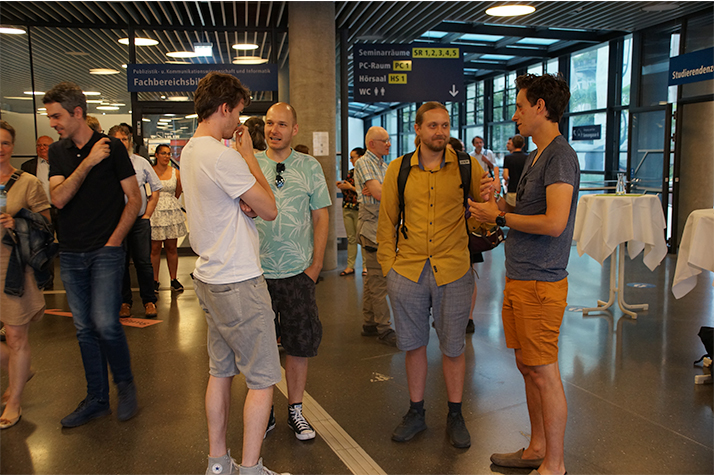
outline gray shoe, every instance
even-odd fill
[[[136,388],[133,381],[128,381],[117,383],[118,396],[117,417],[119,421],[125,421],[130,419],[135,416],[138,411],[138,406],[136,392]]]
[[[363,329],[361,333],[362,336],[378,336],[379,334],[378,330],[376,325],[363,325]]]
[[[404,442],[410,440],[419,433],[427,429],[425,421],[425,412],[421,414],[416,410],[412,408],[410,408],[407,414],[403,417],[403,421],[395,429],[392,436],[392,440],[399,442]]]
[[[239,473],[239,466],[236,462],[230,455],[230,450],[228,450],[226,455],[219,457],[209,457],[208,467],[205,474],[208,475],[233,474],[263,474],[261,473]]]
[[[393,347],[397,347],[397,343],[396,332],[391,328],[379,336],[378,340],[382,343]]]
[[[239,466],[239,472],[236,474],[245,475],[269,475],[286,474],[290,473],[277,473],[269,469],[262,464],[262,458],[260,458],[258,462],[255,466],[249,467]]]
[[[447,433],[450,439],[451,444],[457,448],[467,448],[471,446],[470,435],[466,427],[464,419],[462,414],[449,412],[447,416]]]

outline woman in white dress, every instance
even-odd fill
[[[151,218],[151,237],[152,241],[151,258],[154,274],[154,282],[155,290],[158,294],[159,286],[158,279],[159,275],[160,257],[162,244],[166,252],[167,261],[171,283],[171,290],[179,292],[184,289],[177,277],[178,258],[177,245],[178,238],[184,237],[187,233],[184,214],[178,200],[182,192],[180,173],[170,165],[171,151],[169,145],[158,145],[155,152],[156,164],[153,168],[161,181],[162,185],[157,206]]]

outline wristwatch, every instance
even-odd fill
[[[498,226],[502,227],[506,226],[506,219],[505,217],[506,213],[507,212],[503,211],[497,216],[495,221]]]

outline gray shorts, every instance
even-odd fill
[[[207,344],[209,359],[210,374],[215,377],[230,377],[243,372],[249,389],[265,389],[281,381],[280,363],[273,320],[274,316],[265,279],[261,276],[237,283],[225,284],[208,284],[194,278],[194,288],[200,303],[205,313],[208,327]]]
[[[387,274],[388,294],[392,305],[398,348],[405,351],[414,350],[428,344],[430,329],[430,307],[433,314],[436,332],[439,339],[441,352],[448,357],[457,357],[465,351],[465,331],[468,320],[472,294],[474,287],[474,278],[471,270],[458,280],[442,286],[437,285],[428,259],[417,284],[392,270]]]

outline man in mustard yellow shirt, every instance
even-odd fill
[[[468,320],[474,280],[470,265],[462,183],[457,154],[447,146],[450,135],[450,120],[446,108],[438,102],[427,102],[417,111],[414,129],[420,142],[411,158],[411,167],[404,191],[404,224],[407,231],[405,236],[399,223],[399,201],[397,181],[403,157],[392,162],[387,170],[383,185],[378,227],[378,260],[387,279],[388,293],[393,309],[398,348],[406,352],[406,365],[411,408],[392,434],[394,441],[408,441],[426,428],[423,399],[427,372],[427,347],[430,330],[430,307],[433,311],[434,323],[443,356],[443,368],[448,400],[447,432],[453,445],[460,448],[470,447],[470,436],[461,412],[461,405],[465,374],[465,331]],[[484,173],[477,161],[472,161],[470,195],[480,200],[479,187]],[[477,228],[481,224],[469,222],[469,227]]]

